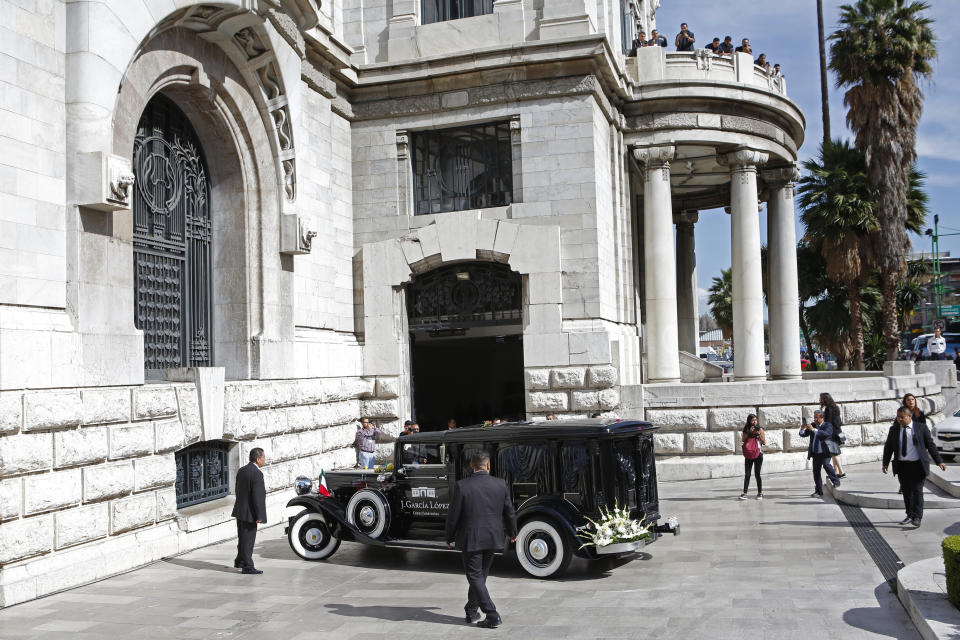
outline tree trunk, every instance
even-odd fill
[[[812,365],[808,365],[808,369],[815,370],[815,353],[811,340],[808,326],[805,318],[804,307],[801,303],[799,313],[800,325],[807,351],[807,357],[811,364]]]
[[[900,337],[898,328],[896,290],[899,277],[898,270],[886,268],[881,270],[881,292],[882,296],[881,319],[881,329],[886,350],[886,357],[887,361],[896,360],[900,351]]]
[[[818,34],[820,73],[821,105],[823,125],[823,141],[825,145],[831,141],[831,133],[829,111],[828,78],[827,73],[826,52],[824,34],[823,7],[822,0],[817,0],[817,12]]]
[[[859,371],[865,370],[864,357],[864,341],[860,291],[858,282],[848,282],[846,284],[850,298],[850,345],[853,356],[853,369]]]

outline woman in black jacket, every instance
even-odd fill
[[[830,393],[820,393],[820,400],[821,407],[824,413],[824,421],[833,425],[835,436],[842,432],[842,420],[839,407],[832,397]],[[839,478],[844,478],[846,475],[842,468],[839,455],[832,456],[832,462],[836,473]]]
[[[926,424],[926,418],[924,412],[918,408],[916,397],[911,393],[907,393],[903,396],[902,405],[910,409],[912,419],[916,422],[920,422]]]

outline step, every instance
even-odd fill
[[[898,494],[899,484],[893,473],[882,474],[878,465],[858,465],[848,469],[848,477],[842,480],[840,488],[834,488],[824,475],[824,484],[828,492],[839,502],[863,508],[901,509],[904,505],[902,495]],[[927,482],[924,487],[924,509],[937,509],[960,508],[960,500],[939,487]]]
[[[945,472],[934,466],[931,466],[931,472],[928,477],[928,481],[946,493],[956,498],[960,498],[960,464],[955,464],[947,463],[947,468]]]

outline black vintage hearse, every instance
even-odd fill
[[[504,479],[511,489],[517,513],[519,531],[515,546],[520,565],[535,577],[557,576],[565,570],[573,554],[589,559],[600,557],[593,546],[581,548],[583,541],[577,537],[577,529],[587,524],[586,518],[598,519],[600,507],[629,506],[631,518],[655,526],[660,518],[652,434],[656,427],[641,421],[592,419],[503,424],[402,436],[397,440],[392,471],[380,473],[360,470],[337,471],[325,474],[331,497],[322,497],[306,478],[298,479],[297,496],[286,505],[303,509],[291,516],[286,531],[291,549],[304,560],[321,560],[336,552],[342,539],[380,546],[426,549],[447,549],[443,541],[445,521],[453,485],[470,473],[469,461],[475,450],[486,450],[491,456],[491,474]]]

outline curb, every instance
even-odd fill
[[[960,611],[947,598],[946,594],[936,581],[935,576],[944,574],[943,558],[935,557],[905,566],[897,575],[897,596],[924,640],[945,640],[949,638],[956,638],[960,627]]]
[[[951,481],[943,475],[939,468],[931,465],[930,473],[927,478],[927,482],[929,482],[945,492],[956,498],[960,498],[960,484]]]
[[[874,493],[870,494],[861,493],[840,488],[836,488],[826,479],[823,486],[837,501],[849,505],[864,508],[893,509],[902,509],[904,505],[902,497],[898,494],[878,494]],[[947,509],[960,507],[960,501],[936,496],[924,496],[924,509]]]

